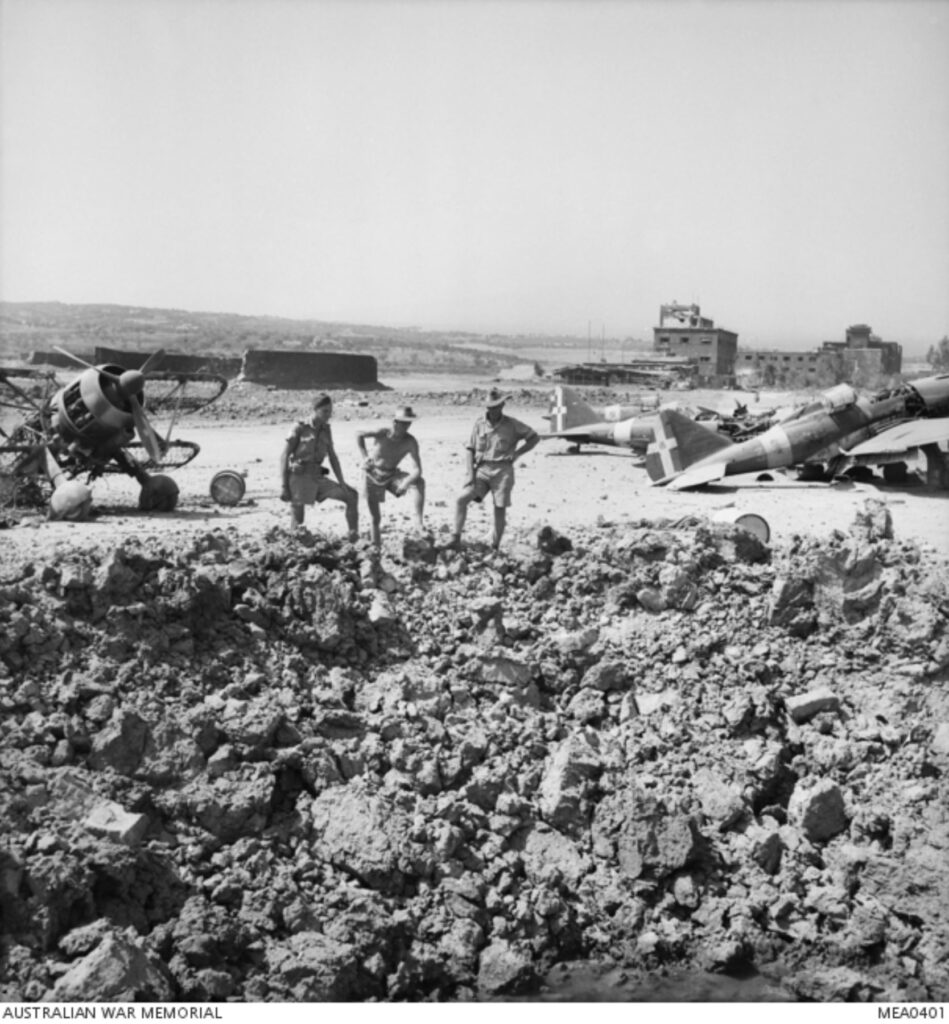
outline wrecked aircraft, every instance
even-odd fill
[[[170,439],[179,410],[200,408],[217,399],[227,386],[226,379],[207,374],[163,373],[155,370],[165,353],[156,351],[137,371],[110,364],[92,365],[64,350],[59,350],[85,369],[63,387],[59,387],[53,374],[7,368],[0,371],[0,406],[15,411],[18,422],[7,431],[0,427],[0,507],[48,504],[50,519],[83,519],[92,505],[91,481],[105,473],[120,472],[135,478],[141,486],[139,506],[144,511],[172,511],[178,502],[178,487],[169,476],[151,470],[178,468],[190,462],[201,449],[192,442]],[[163,439],[145,414],[147,382],[164,381],[163,405],[172,409],[171,423]],[[197,401],[184,397],[186,387],[198,378],[212,385],[212,393]]]
[[[949,374],[913,381],[869,397],[861,397],[849,384],[838,385],[758,436],[736,443],[727,437],[703,429],[686,417],[673,411],[660,411],[654,419],[655,438],[646,451],[646,468],[653,483],[679,490],[697,487],[731,476],[797,466],[832,477],[856,465],[882,465],[885,479],[896,482],[905,477],[907,459],[920,450],[927,456],[929,482],[941,487],[949,486],[949,469],[939,443],[949,440]]]

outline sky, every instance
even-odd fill
[[[0,300],[132,305],[474,332],[651,338],[662,303],[694,303],[747,347],[809,348],[843,336],[848,324],[869,323],[878,336],[922,351],[949,332],[949,0],[241,0],[0,0]]]

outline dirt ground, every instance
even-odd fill
[[[823,484],[797,482],[791,475],[767,484],[746,481],[744,485],[715,486],[696,492],[674,492],[654,487],[630,451],[594,446],[572,455],[564,441],[549,438],[519,463],[506,541],[528,540],[544,523],[569,533],[570,527],[734,513],[753,513],[765,518],[776,542],[800,533],[825,537],[835,530],[845,530],[868,496],[879,498],[891,508],[896,538],[912,539],[949,558],[949,495],[917,486],[889,487],[877,476],[872,483]],[[25,518],[18,527],[0,532],[0,547],[14,546],[20,554],[39,546],[82,543],[83,539],[224,529],[257,535],[288,520],[289,508],[279,500],[278,458],[293,418],[307,416],[307,393],[241,393],[240,385],[212,410],[219,419],[183,416],[174,434],[202,446],[194,462],[172,473],[182,493],[175,513],[142,515],[136,511],[138,484],[122,476],[108,476],[94,483],[96,514],[87,524],[49,523],[42,514]],[[358,485],[360,460],[355,441],[356,430],[386,425],[393,408],[408,401],[420,416],[412,430],[419,439],[428,489],[426,521],[438,541],[450,532],[455,497],[464,479],[464,445],[481,407],[464,392],[451,392],[452,381],[405,380],[397,390],[367,394],[344,392],[337,397],[333,429],[346,481]],[[208,494],[212,476],[224,468],[246,473],[247,492],[239,506],[217,507]],[[545,433],[545,388],[507,390],[515,394],[506,411]],[[328,502],[307,512],[307,526],[333,536],[345,533],[342,506]],[[383,510],[383,528],[393,537],[412,527],[410,498],[389,498]],[[490,508],[471,506],[465,537],[485,541],[491,530]],[[723,393],[686,392],[673,398],[730,409],[736,398]],[[789,395],[761,395],[761,407],[784,404]],[[368,517],[361,503],[361,530],[368,534]]]
[[[765,484],[750,479],[687,493],[653,487],[636,457],[627,451],[597,445],[571,455],[565,441],[545,438],[518,466],[513,505],[508,518],[508,542],[528,539],[545,523],[567,532],[572,526],[751,512],[766,519],[776,542],[804,533],[826,538],[833,529],[845,530],[868,496],[878,498],[891,507],[896,538],[911,539],[949,558],[949,496],[921,486],[889,486],[876,476],[870,483],[804,483],[787,476]],[[277,463],[292,420],[307,416],[308,393],[250,391],[239,385],[211,410],[217,418],[182,417],[174,435],[201,444],[201,455],[172,474],[182,493],[175,513],[143,515],[136,510],[138,484],[123,476],[107,476],[94,483],[96,513],[89,524],[53,523],[36,514],[0,534],[0,547],[14,546],[21,553],[39,545],[71,544],[94,538],[225,528],[255,535],[289,519],[289,508],[279,500]],[[454,513],[454,500],[463,482],[465,442],[481,408],[449,378],[401,380],[397,389],[367,394],[346,391],[337,396],[333,429],[346,481],[358,484],[360,460],[355,441],[356,430],[386,425],[394,407],[411,402],[420,416],[412,431],[419,438],[428,490],[426,521],[437,540],[448,534]],[[544,434],[547,387],[507,388],[514,395],[506,410]],[[224,468],[246,473],[247,492],[241,504],[230,509],[215,505],[208,492],[212,476]],[[335,537],[344,533],[343,509],[329,501],[307,512],[307,526]],[[412,527],[411,499],[390,499],[383,509],[383,529],[394,535]],[[487,540],[492,520],[488,507],[471,506],[466,533],[468,540]],[[671,397],[730,411],[736,397],[722,392],[684,392]],[[788,403],[792,395],[774,393],[761,396],[761,408]],[[361,530],[368,533],[368,515],[360,504]]]

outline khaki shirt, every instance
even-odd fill
[[[290,449],[289,466],[292,473],[316,472],[333,449],[333,442],[331,429],[329,423],[322,423],[315,427],[309,422],[300,421],[296,424],[286,439]]]
[[[529,426],[512,417],[504,415],[493,425],[485,415],[474,424],[468,447],[473,451],[476,465],[486,462],[499,461],[511,462],[518,442],[536,436],[536,432]]]

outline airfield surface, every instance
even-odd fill
[[[808,484],[778,473],[770,484],[742,477],[743,485],[721,485],[694,492],[674,492],[655,487],[630,451],[593,445],[571,455],[566,441],[546,439],[517,466],[517,482],[508,521],[507,542],[529,541],[544,524],[569,534],[571,528],[634,523],[645,518],[675,521],[683,517],[755,513],[766,520],[777,543],[805,533],[821,538],[846,529],[868,497],[884,501],[891,511],[896,539],[913,540],[949,557],[949,494],[933,492],[920,484],[889,487],[878,475],[869,483]],[[204,531],[215,526],[251,536],[288,522],[289,508],[279,500],[278,461],[285,437],[295,419],[307,417],[310,392],[275,392],[239,383],[202,417],[181,417],[174,436],[197,442],[202,450],[190,465],[171,472],[182,493],[175,513],[143,515],[137,511],[138,484],[120,475],[104,477],[93,485],[97,512],[88,524],[48,523],[42,514],[25,518],[19,527],[1,533],[2,546],[29,547],[149,533]],[[386,426],[395,406],[411,403],[419,417],[412,429],[419,440],[428,491],[426,521],[436,540],[447,539],[454,513],[454,499],[464,480],[464,448],[474,420],[482,413],[479,397],[492,383],[479,381],[462,390],[457,378],[404,380],[397,390],[369,393],[335,392],[334,436],[345,479],[358,486],[361,460],[354,438],[358,430]],[[761,392],[759,405],[745,392],[661,392],[661,399],[731,411],[737,398],[751,403],[752,411],[791,403],[795,395]],[[505,410],[544,434],[549,386],[509,387],[512,398]],[[227,469],[246,473],[247,492],[238,507],[222,508],[211,500],[208,487],[215,473]],[[328,502],[307,512],[307,526],[330,536],[344,536],[342,506]],[[383,530],[402,533],[412,525],[411,500],[389,498],[383,510]],[[466,531],[467,540],[488,540],[491,528],[490,508],[471,506]],[[612,398],[602,391],[592,393],[591,401],[627,401],[626,394]],[[367,511],[361,503],[361,530],[368,535]],[[163,435],[166,425],[158,419],[155,424]]]

